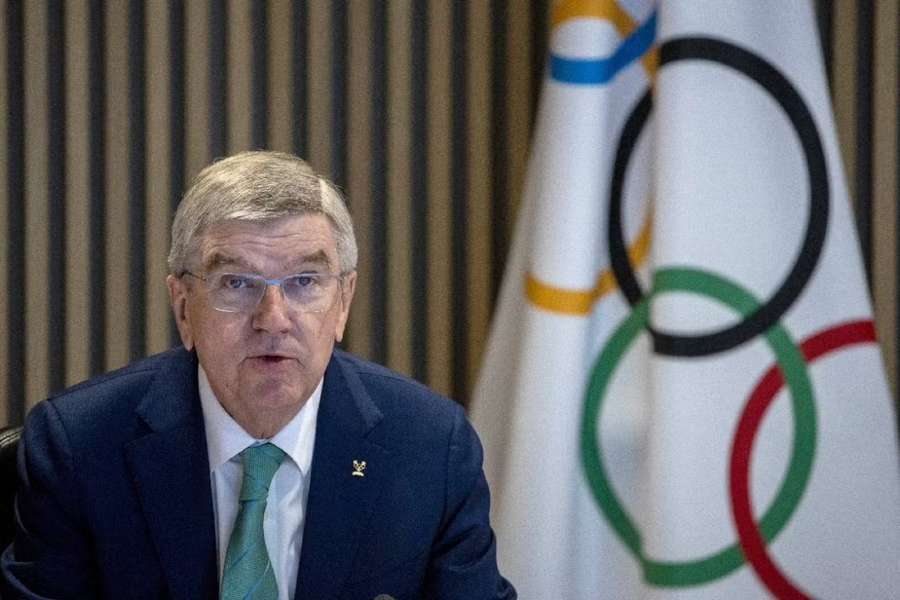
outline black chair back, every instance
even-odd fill
[[[19,486],[18,472],[16,467],[17,457],[17,450],[23,427],[0,428],[0,552],[8,546],[12,541],[15,529],[15,495]]]

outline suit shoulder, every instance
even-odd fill
[[[134,418],[135,407],[148,391],[159,373],[173,364],[183,363],[182,369],[192,364],[191,354],[182,348],[178,348],[139,360],[126,366],[89,379],[52,395],[37,406],[34,415],[43,415],[49,409],[56,414],[74,435],[80,430],[89,435],[115,424]]]
[[[365,360],[346,352],[335,350],[335,356],[345,369],[349,369],[356,374],[371,399],[386,414],[397,413],[401,416],[424,418],[433,423],[437,420],[453,421],[459,418],[464,412],[460,404],[437,393],[421,383],[385,367]]]
[[[143,382],[152,377],[167,363],[180,354],[178,348],[141,359],[117,369],[95,376],[56,393],[50,396],[48,400],[57,405],[66,404],[74,401],[80,402],[88,398],[106,395],[110,392],[117,393],[132,390],[136,386],[140,387]]]

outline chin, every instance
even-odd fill
[[[296,383],[285,381],[279,378],[259,378],[246,387],[251,393],[250,397],[254,399],[253,403],[261,408],[276,409],[302,405],[309,395],[305,391],[305,387]]]

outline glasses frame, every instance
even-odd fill
[[[334,305],[335,297],[327,307],[317,310],[309,310],[302,307],[298,307],[289,302],[284,292],[283,283],[289,279],[300,276],[313,276],[321,278],[336,279],[338,283],[338,289],[342,291],[344,278],[349,273],[331,273],[303,272],[287,275],[281,278],[267,278],[261,275],[249,273],[232,273],[225,271],[218,275],[229,275],[258,278],[265,283],[265,287],[252,308],[245,310],[232,310],[213,305],[213,309],[222,312],[232,314],[251,313],[256,310],[266,293],[269,287],[274,286],[280,288],[283,301],[292,310],[303,313],[319,314],[330,310]],[[185,270],[180,277],[188,275],[203,282],[207,289],[207,293],[212,293],[209,274],[203,275]]]

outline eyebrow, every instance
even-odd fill
[[[294,264],[320,266],[331,267],[331,262],[326,252],[321,249],[311,254],[302,257]]]
[[[208,271],[212,271],[224,266],[237,266],[242,269],[255,270],[253,266],[244,260],[221,252],[215,252],[204,261],[204,268]]]
[[[260,272],[261,270],[245,260],[216,250],[204,263],[204,268],[208,271],[212,271],[222,267],[226,267],[235,266],[241,269],[256,272]],[[306,270],[310,267],[316,267],[323,266],[327,268],[331,268],[331,262],[326,252],[320,249],[308,255],[303,256],[289,264],[302,265],[296,268],[298,273]]]

